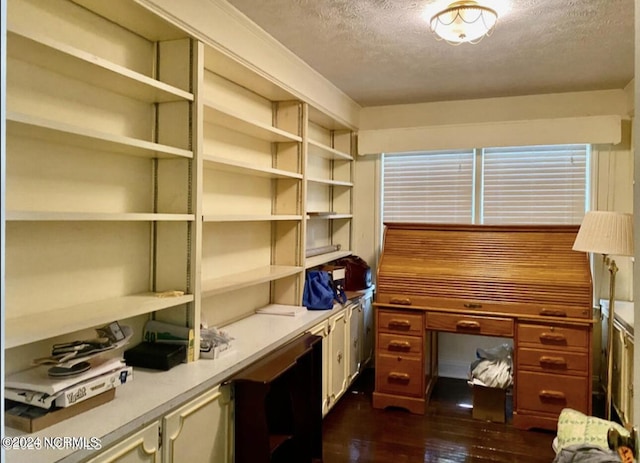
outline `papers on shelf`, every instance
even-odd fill
[[[50,395],[46,393],[31,390],[19,389],[5,388],[5,398],[18,402],[46,409],[50,409],[54,405],[57,407],[67,407],[86,400],[110,389],[131,381],[133,378],[133,368],[122,363],[120,368],[81,382],[73,385],[54,394]]]
[[[286,316],[296,316],[307,311],[306,307],[302,306],[280,305],[276,304],[272,304],[256,310],[256,313],[261,314],[281,315]]]
[[[91,364],[91,368],[87,371],[78,375],[67,377],[53,378],[48,375],[48,370],[51,366],[43,365],[38,366],[9,375],[5,380],[5,387],[9,388],[42,392],[52,395],[87,380],[121,368],[125,365],[120,358],[111,359],[93,358],[87,361]]]

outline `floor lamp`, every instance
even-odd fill
[[[590,211],[585,216],[578,232],[573,246],[573,250],[602,254],[604,263],[610,273],[609,292],[609,312],[607,328],[607,348],[606,352],[607,370],[607,377],[605,409],[606,420],[611,420],[612,397],[613,343],[614,310],[615,296],[615,279],[618,269],[614,259],[610,256],[633,256],[634,252],[633,241],[633,216],[630,214],[606,211]]]

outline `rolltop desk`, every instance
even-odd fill
[[[591,415],[592,342],[592,284],[587,254],[571,250],[579,226],[517,226],[417,224],[385,223],[383,250],[377,272],[376,313],[376,381],[372,405],[377,408],[402,407],[414,413],[423,414],[437,376],[437,331],[514,338],[514,355],[513,426],[520,428],[556,429],[558,414],[566,406]]]

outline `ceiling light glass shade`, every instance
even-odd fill
[[[443,39],[451,44],[470,43],[477,43],[486,35],[490,35],[495,27],[497,20],[497,13],[493,9],[480,5],[474,1],[459,1],[451,4],[445,9],[433,16],[430,21],[430,26],[432,31],[438,39]]]
[[[623,256],[634,256],[633,229],[633,215],[624,213],[607,211],[590,211],[585,215],[575,240],[573,247],[574,250],[608,255]]]

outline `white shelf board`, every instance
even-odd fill
[[[352,214],[342,213],[326,213],[316,214],[310,213],[306,216],[308,220],[330,220],[345,219],[349,219],[353,218]]]
[[[303,271],[303,267],[291,266],[284,266],[272,265],[213,279],[203,281],[201,287],[202,296],[206,297],[259,284],[277,280],[297,274]]]
[[[316,156],[328,159],[339,160],[352,161],[353,157],[348,154],[330,147],[314,140],[308,138],[308,150],[310,155]]]
[[[307,178],[308,183],[309,182],[334,186],[353,187],[353,183],[352,182],[348,182],[328,179],[316,178]]]
[[[83,6],[93,12],[108,19],[114,23],[119,25],[153,42],[182,39],[188,37],[184,30],[163,19],[152,11],[141,2],[133,2],[129,0],[112,0],[108,1],[100,0],[72,0],[73,2]]]
[[[274,221],[302,221],[302,215],[265,215],[258,214],[254,215],[203,215],[203,222],[251,222]]]
[[[120,221],[140,221],[144,222],[177,221],[195,221],[195,214],[174,214],[152,213],[103,213],[81,212],[65,212],[43,211],[13,211],[9,210],[6,214],[6,221],[109,221],[113,222]]]
[[[316,107],[312,105],[309,105],[309,119],[310,121],[323,127],[330,130],[335,130],[345,132],[357,129],[348,123],[344,121],[339,121],[334,117],[329,115],[322,109]]]
[[[218,156],[204,154],[203,159],[205,168],[215,169],[222,171],[269,178],[282,178],[301,179],[303,178],[302,174],[279,169],[260,167],[251,164],[247,162],[238,161]]]
[[[61,74],[122,95],[146,102],[155,103],[178,101],[193,101],[193,94],[167,84],[61,42],[56,41],[40,35],[21,31],[13,27],[8,27],[8,55],[20,60],[27,61],[41,67],[47,68]]]
[[[263,123],[259,121],[249,119],[229,109],[221,107],[210,101],[204,101],[204,114],[205,122],[211,123],[259,139],[270,142],[301,142],[302,138],[295,134],[286,131]]]
[[[5,347],[10,348],[35,342],[68,333],[109,323],[113,321],[120,320],[188,303],[194,300],[193,294],[174,297],[159,297],[152,293],[143,293],[134,295],[115,298],[53,309],[43,313],[38,313],[15,317],[11,317],[10,309],[7,310],[5,324]]]
[[[89,149],[150,158],[170,158],[174,157],[193,158],[192,151],[124,136],[107,133],[55,121],[14,112],[7,112],[6,118],[7,126],[7,131],[17,135],[81,147]]]
[[[254,67],[250,67],[246,64],[240,62],[227,51],[221,47],[217,48],[210,44],[206,44],[204,48],[204,65],[205,69],[218,75],[271,101],[290,101],[299,99],[300,96],[286,90],[282,86],[277,84],[265,74]]]
[[[341,250],[340,251],[336,251],[306,258],[305,263],[305,268],[310,268],[318,266],[334,260],[349,256],[353,253],[346,250],[345,251]]]

